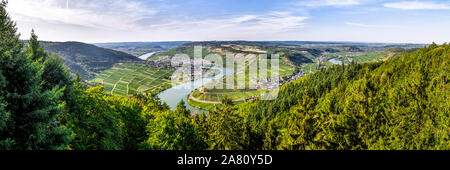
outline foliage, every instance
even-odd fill
[[[210,149],[219,150],[230,150],[243,149],[247,146],[246,143],[247,133],[245,133],[245,125],[241,118],[235,113],[233,113],[235,109],[233,106],[232,100],[225,96],[222,101],[222,104],[214,109],[209,113],[208,124],[208,134],[209,138],[208,141]]]
[[[206,145],[197,131],[192,122],[190,116],[190,112],[185,106],[183,100],[177,105],[177,109],[173,112],[169,111],[159,113],[159,114],[154,120],[150,121],[147,127],[147,131],[149,135],[149,137],[145,143],[143,143],[142,148],[145,149],[170,150],[201,150],[206,148]]]
[[[336,66],[313,74],[282,87],[278,98],[273,101],[257,101],[247,104],[247,108],[241,108],[242,114],[246,115],[250,126],[258,132],[257,138],[251,140],[264,141],[261,145],[267,149],[450,149],[449,135],[450,129],[449,106],[448,98],[449,92],[448,76],[449,70],[448,66],[450,45],[445,44],[440,46],[433,44],[426,48],[382,62],[361,64],[354,64],[347,66]]]
[[[64,106],[59,99],[62,97],[62,90],[57,86],[45,89],[41,86],[42,74],[42,70],[43,66],[40,62],[45,60],[45,56],[38,43],[28,47],[23,53],[22,49],[23,45],[19,40],[19,36],[16,32],[15,23],[11,21],[5,10],[6,2],[2,1],[0,4],[0,67],[0,148],[5,149],[15,149],[19,150],[38,149],[61,149],[70,141],[69,130],[57,121],[57,117],[63,113],[62,111]],[[37,37],[32,36],[32,40]]]
[[[117,113],[110,107],[109,107],[107,102],[103,97],[103,87],[101,86],[95,87],[85,90],[81,87],[81,82],[77,82],[75,90],[76,95],[73,100],[77,103],[69,109],[69,113],[65,117],[66,125],[72,129],[74,140],[69,146],[70,149],[83,150],[96,150],[122,149],[122,136]]]

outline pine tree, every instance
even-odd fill
[[[5,108],[7,105],[6,101],[4,101],[3,89],[6,83],[5,81],[6,81],[2,74],[0,69],[0,134],[5,134],[8,126],[8,121],[10,118],[10,113],[5,110]],[[0,136],[0,150],[3,150],[10,149],[13,141],[10,138],[4,139],[4,137]]]
[[[43,48],[40,44],[38,40],[38,36],[35,34],[34,29],[32,29],[31,36],[30,38],[28,47],[25,50],[25,52],[32,61],[43,62],[47,59],[48,55],[45,52]]]
[[[182,138],[181,142],[179,145],[183,147],[180,149],[187,150],[199,150],[206,149],[206,144],[202,139],[194,125],[191,119],[190,114],[190,110],[187,109],[183,100],[181,100],[178,104],[174,114],[175,114],[178,126],[179,126],[179,133]]]
[[[44,51],[44,48],[40,44],[38,40],[38,36],[36,35],[34,30],[32,30],[30,39],[29,44],[24,51],[26,55],[32,62],[39,67],[42,73],[41,78],[43,87],[43,91],[47,90],[51,90],[54,88],[58,88],[63,89],[64,94],[62,98],[66,102],[71,99],[73,88],[73,78],[68,68],[64,65],[62,60],[59,56],[50,54]]]
[[[43,90],[50,90],[54,88],[59,88],[63,89],[63,95],[62,100],[66,101],[71,100],[71,98],[73,91],[73,87],[74,81],[72,76],[70,73],[69,69],[65,67],[63,63],[61,58],[55,55],[50,55],[52,56],[47,57],[43,64],[42,82]]]
[[[154,101],[151,99],[153,98],[141,95],[135,98],[131,98],[116,96],[110,96],[106,97],[109,104],[118,114],[120,119],[120,124],[122,129],[123,145],[123,149],[128,150],[135,150],[139,149],[139,144],[145,141],[147,138],[146,131],[145,133],[147,122],[142,115],[143,111],[143,106]]]
[[[177,105],[177,109],[173,112],[169,110],[162,113],[156,113],[155,115],[156,117],[148,123],[148,129],[149,137],[146,142],[142,145],[142,149],[170,150],[201,150],[206,148],[206,145],[192,123],[192,122],[189,116],[190,112],[184,105],[183,100]]]
[[[232,100],[226,96],[221,100],[221,105],[210,111],[209,116],[208,122],[209,132],[209,141],[210,149],[217,150],[229,150],[244,149],[244,143],[247,143],[242,139],[245,139],[245,126],[240,117],[234,113],[235,109]]]
[[[41,73],[38,66],[33,63],[21,50],[24,44],[19,40],[19,34],[17,34],[15,24],[10,18],[5,9],[7,4],[6,1],[1,1],[0,7],[0,78],[4,80],[0,94],[0,99],[1,103],[0,110],[0,122],[5,122],[4,119],[7,119],[6,124],[3,123],[3,130],[0,129],[0,148],[9,149],[62,149],[70,141],[69,130],[58,123],[57,118],[62,112],[63,105],[58,101],[62,94],[60,90],[56,89],[42,91],[41,80]]]
[[[68,147],[68,149],[81,150],[118,150],[123,149],[123,145],[122,130],[119,124],[120,119],[118,113],[115,112],[104,98],[105,95],[103,90],[103,86],[92,87],[86,90],[78,74],[74,86],[74,96],[67,108],[68,112],[64,117],[64,124],[71,128],[73,131],[73,140]]]
[[[190,111],[186,108],[185,103],[182,99],[177,105],[175,112],[177,116],[189,118],[190,116]]]

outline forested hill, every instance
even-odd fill
[[[360,64],[353,64],[346,66],[336,66],[319,71],[282,87],[277,99],[273,101],[254,101],[239,109],[240,115],[246,118],[251,130],[253,146],[257,148],[274,149],[450,149],[450,118],[449,114],[450,102],[449,98],[450,94],[449,76],[450,46],[446,44],[439,46],[433,44],[428,47],[407,54],[394,57],[384,62]]]
[[[91,79],[95,77],[95,73],[100,73],[100,72],[112,67],[114,64],[122,62],[138,61],[139,59],[132,55],[126,53],[104,48],[98,47],[94,45],[78,42],[41,42],[41,45],[43,45],[45,50],[55,53],[62,57],[64,64],[69,67],[72,73],[79,72],[84,80]]]

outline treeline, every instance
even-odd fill
[[[383,62],[337,66],[322,70],[281,87],[278,98],[272,101],[255,100],[241,105],[233,105],[232,101],[225,97],[221,104],[210,110],[209,114],[192,115],[181,101],[174,112],[167,105],[150,96],[121,97],[104,95],[102,86],[88,87],[84,84],[79,76],[73,77],[58,56],[49,54],[44,51],[33,31],[28,47],[19,40],[15,24],[5,12],[6,2],[1,2],[0,7],[0,149],[24,150],[57,149],[80,150],[128,150],[145,149],[168,150],[193,150],[216,149],[220,150],[243,149],[265,150],[276,149],[450,149],[449,86],[448,76],[449,70],[450,45],[446,44],[439,46],[433,44],[428,47]]]

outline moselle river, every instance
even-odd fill
[[[226,75],[234,73],[234,70],[225,68],[212,67],[211,69],[217,69],[221,71],[220,74],[211,77],[199,79],[192,81],[186,82],[172,87],[161,92],[157,95],[160,100],[165,103],[169,106],[171,110],[175,110],[177,105],[181,100],[185,100],[186,107],[192,111],[196,111],[200,113],[204,112],[208,112],[206,110],[202,110],[195,108],[188,104],[187,100],[187,96],[192,92],[197,89],[214,80],[221,78]],[[145,60],[149,57],[156,53],[157,52],[152,52],[139,56],[138,58]]]
[[[142,55],[137,58],[139,58],[143,60],[147,60],[148,58],[149,57],[156,53],[157,52],[152,52],[150,53],[149,53]]]
[[[216,69],[221,70],[220,74],[211,77],[199,79],[192,81],[186,82],[172,87],[163,91],[156,96],[162,100],[160,101],[164,102],[169,105],[169,106],[171,110],[175,110],[178,103],[182,100],[184,100],[186,104],[186,107],[192,111],[196,111],[199,113],[206,112],[208,111],[197,109],[188,104],[187,100],[187,96],[192,92],[197,89],[214,80],[221,78],[226,75],[228,75],[234,73],[234,70],[225,68],[212,67],[211,69]]]

